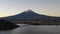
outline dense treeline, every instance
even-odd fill
[[[0,30],[6,30],[13,29],[19,26],[15,24],[4,20],[0,20]]]
[[[16,23],[21,24],[27,24],[38,25],[60,25],[60,20],[54,20],[56,19],[52,20],[46,19],[48,20],[44,19],[46,20],[41,19],[43,20],[36,20],[24,21],[13,21],[11,22],[18,24]]]

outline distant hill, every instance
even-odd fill
[[[55,19],[58,20],[59,19],[60,21],[60,17],[56,17],[48,16],[40,14],[37,13],[29,9],[29,10],[23,12],[19,14],[13,16],[5,17],[2,19],[9,21],[23,21],[21,20],[25,21],[28,20],[26,21],[33,20],[45,20],[43,19],[55,20]]]
[[[13,23],[0,19],[0,30],[9,30],[19,27],[19,26]]]

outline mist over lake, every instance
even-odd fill
[[[0,31],[0,34],[60,34],[60,25],[42,25],[38,26],[34,25],[24,25],[20,24],[21,27],[15,28],[17,29],[10,30]]]

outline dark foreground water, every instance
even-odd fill
[[[42,25],[38,26],[30,25],[20,25],[22,26],[13,30],[0,31],[0,34],[60,34],[60,24],[59,26],[51,25]]]

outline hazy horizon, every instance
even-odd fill
[[[24,11],[28,10],[29,9],[33,10],[34,12],[38,12],[37,13],[46,15],[51,16],[59,16],[60,18],[60,0],[0,0],[0,17],[4,17],[13,15],[21,13]]]

